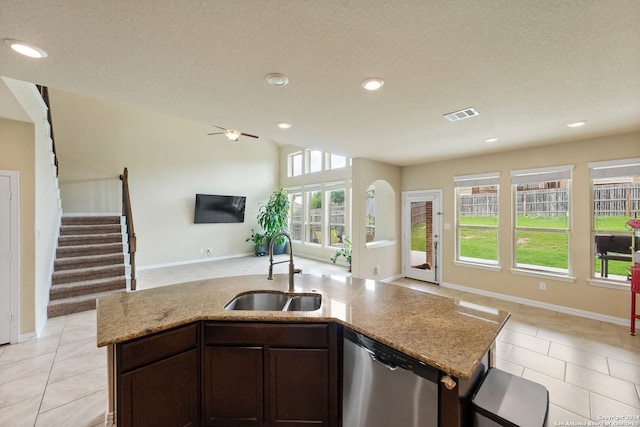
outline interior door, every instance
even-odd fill
[[[11,339],[11,233],[11,226],[10,191],[11,181],[10,176],[0,175],[0,344],[10,343]]]
[[[403,237],[402,241],[403,263],[403,273],[405,277],[436,283],[440,283],[441,274],[439,263],[441,256],[440,238],[441,234],[441,206],[442,190],[431,190],[429,191],[419,191],[403,192],[403,207],[402,211]]]

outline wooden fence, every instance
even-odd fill
[[[617,216],[636,217],[640,216],[640,183],[621,183],[619,184],[599,184],[594,186],[594,210],[596,216]],[[568,213],[569,194],[568,189],[563,188],[555,189],[529,189],[517,191],[516,198],[517,215],[529,215],[562,216]],[[480,194],[460,195],[460,215],[467,216],[494,216],[498,214],[497,194],[481,193]]]

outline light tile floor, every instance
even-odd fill
[[[499,337],[497,347],[497,366],[501,369],[545,385],[550,393],[549,427],[564,422],[602,422],[604,417],[640,416],[640,336],[632,337],[624,327],[452,290],[408,279],[398,279],[395,284],[509,311],[513,314]],[[107,401],[106,353],[104,348],[96,348],[95,310],[47,320],[43,333],[36,339],[19,344],[0,346],[0,426],[25,426],[90,427],[104,425]],[[143,289],[211,277],[251,274],[264,274],[266,279],[268,258],[243,257],[227,260],[140,271],[138,287]],[[347,274],[342,267],[297,257],[295,264],[307,273]],[[276,266],[276,273],[285,273],[287,263]],[[627,425],[640,426],[640,419],[631,419]]]

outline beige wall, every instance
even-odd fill
[[[34,230],[35,216],[35,209],[34,134],[34,124],[10,120],[0,118],[0,169],[18,171],[20,172],[20,329],[19,334],[27,334],[35,331],[35,234]]]
[[[51,91],[52,107],[60,165],[60,182],[64,213],[120,212],[119,177],[125,166],[129,171],[131,196],[138,244],[137,262],[140,267],[203,260],[208,257],[200,249],[213,248],[212,258],[231,256],[253,252],[253,245],[245,242],[256,222],[258,207],[278,185],[278,148],[269,140],[240,139],[238,143],[231,143],[223,135],[211,136],[205,135],[215,130],[208,125],[166,116],[130,107],[57,91]],[[195,193],[247,196],[247,207],[244,224],[193,224]]]
[[[444,282],[517,297],[623,318],[629,317],[630,292],[593,286],[588,282],[592,269],[591,218],[592,212],[591,189],[587,162],[640,157],[640,133],[629,134],[494,154],[402,168],[402,191],[433,189],[443,189],[443,223],[451,223],[451,230],[444,229],[442,242],[443,248],[442,277]],[[511,199],[510,170],[544,167],[570,164],[576,166],[573,172],[572,207],[571,259],[576,280],[572,283],[546,278],[516,275],[511,272]],[[455,230],[453,177],[457,175],[491,172],[500,171],[500,230],[499,234],[500,256],[502,270],[498,272],[456,265],[454,252]],[[547,291],[539,291],[539,281],[547,283]]]
[[[361,158],[354,158],[352,169],[352,192],[353,253],[352,270],[355,277],[375,279],[379,280],[400,274],[401,270],[401,221],[401,168],[396,166]],[[365,194],[369,186],[379,180],[384,180],[389,184],[395,193],[394,200],[384,200],[381,204],[393,204],[392,210],[395,214],[394,231],[385,235],[391,238],[385,244],[377,245],[366,244],[365,227]],[[376,213],[376,229],[385,225],[380,222]],[[376,200],[376,212],[378,211],[378,200]],[[380,268],[376,274],[376,267]]]

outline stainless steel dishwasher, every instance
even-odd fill
[[[438,425],[438,391],[439,371],[419,361],[363,335],[344,328],[343,394],[343,427],[429,427]]]

